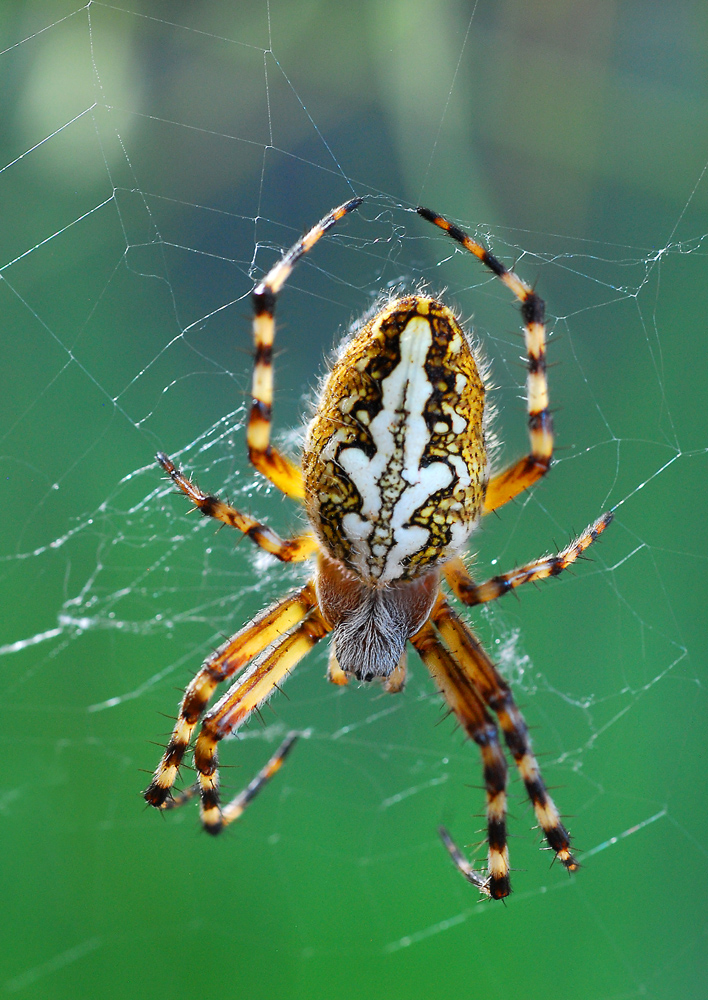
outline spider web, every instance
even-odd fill
[[[199,977],[209,992],[234,981],[260,995],[350,994],[427,996],[470,988],[545,995],[550,976],[560,996],[593,997],[693,995],[705,967],[707,834],[699,757],[706,719],[704,673],[706,412],[704,348],[707,151],[695,24],[690,5],[668,25],[658,7],[638,25],[581,10],[588,51],[574,54],[576,5],[564,2],[541,34],[519,2],[408,8],[367,4],[340,14],[313,3],[169,5],[52,2],[4,12],[1,279],[5,383],[2,428],[6,494],[2,556],[4,626],[0,644],[9,764],[0,797],[9,839],[17,946],[2,963],[4,991],[35,996],[135,995],[135,969],[161,967],[149,995],[172,995],[183,983],[184,931],[215,949]],[[558,547],[609,507],[616,521],[575,572],[474,613],[475,627],[509,679],[532,727],[545,776],[575,833],[584,870],[571,880],[546,862],[517,782],[512,784],[511,848],[515,893],[506,907],[481,903],[450,866],[435,832],[440,821],[481,860],[479,757],[441,713],[440,700],[416,658],[403,696],[326,685],[324,648],[309,656],[258,720],[223,748],[224,784],[239,789],[291,728],[308,734],[242,823],[216,842],[200,836],[192,807],[160,820],[141,811],[138,793],[161,753],[155,746],[184,685],[210,648],[304,576],[192,514],[164,481],[151,456],[161,447],[207,488],[286,533],[301,524],[298,510],[260,480],[245,460],[244,414],[250,380],[250,289],[305,228],[355,192],[370,199],[300,263],[279,302],[274,427],[279,444],[295,454],[325,355],[382,291],[424,286],[445,296],[473,326],[491,365],[502,463],[527,449],[520,319],[504,287],[409,209],[419,201],[458,220],[539,290],[549,305],[550,400],[556,409],[557,461],[546,482],[486,523],[473,540],[479,579]],[[604,69],[607,109],[580,96]],[[252,961],[233,970],[233,935]],[[569,84],[546,92],[535,80],[540,72]],[[534,108],[516,106],[529,86]]]

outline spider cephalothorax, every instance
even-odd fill
[[[390,693],[403,690],[408,642],[417,650],[454,715],[482,752],[487,803],[488,875],[478,874],[442,828],[441,836],[458,869],[486,895],[500,899],[510,892],[506,823],[507,763],[497,735],[500,727],[550,848],[569,871],[576,868],[568,834],[541,777],[524,722],[507,685],[467,625],[456,615],[441,587],[442,577],[461,603],[471,606],[496,599],[520,584],[556,575],[576,560],[607,526],[612,514],[603,515],[566,549],[475,585],[459,556],[478,520],[532,486],[550,467],[554,443],[546,380],[544,306],[538,295],[456,225],[422,207],[416,211],[477,257],[508,287],[521,304],[528,363],[527,389],[530,454],[490,478],[485,437],[485,388],[470,340],[450,309],[432,296],[415,294],[389,301],[350,337],[324,384],[306,439],[301,470],[270,445],[275,300],[296,262],[340,219],[362,204],[357,197],[329,213],[283,256],[253,292],[256,355],[248,433],[249,456],[257,469],[287,495],[304,502],[311,530],[291,539],[281,540],[271,529],[196,488],[162,452],[156,457],[171,479],[203,513],[235,527],[283,562],[317,558],[312,579],[304,587],[264,611],[209,657],[186,691],[172,737],[144,797],[157,808],[172,808],[199,793],[203,826],[214,834],[236,819],[283,761],[297,736],[292,733],[251,783],[224,807],[219,801],[217,742],[235,731],[271,694],[298,662],[323,636],[331,635],[328,678],[336,684],[380,678]],[[204,717],[194,751],[197,784],[174,796],[172,790],[192,735],[218,684],[229,679],[231,687]]]

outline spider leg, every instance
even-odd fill
[[[211,517],[240,531],[254,541],[258,546],[284,562],[298,562],[309,558],[317,549],[317,542],[313,535],[307,533],[283,540],[271,528],[240,512],[214,495],[205,494],[178,469],[166,454],[158,451],[156,459],[175,484],[205,516]]]
[[[244,675],[227,692],[204,718],[195,746],[194,759],[201,800],[200,814],[202,823],[207,832],[215,835],[240,814],[238,807],[222,809],[220,805],[217,748],[219,741],[235,731],[255,710],[259,708],[313,646],[330,631],[330,627],[315,609],[266,656],[255,661]]]
[[[487,803],[488,861],[489,879],[471,879],[468,873],[451,852],[454,861],[465,876],[486,894],[496,899],[506,897],[510,893],[509,866],[506,826],[506,801],[507,763],[499,743],[497,727],[485,707],[473,681],[443,644],[430,623],[426,624],[411,640],[437,685],[445,700],[466,732],[479,745],[482,756]],[[448,841],[443,834],[443,840],[450,851]]]
[[[528,422],[531,450],[528,455],[491,479],[488,484],[483,511],[486,514],[500,507],[527,489],[544,476],[550,467],[554,444],[552,421],[549,409],[546,358],[545,308],[543,300],[527,285],[480,244],[473,240],[459,227],[426,208],[420,207],[416,210],[420,216],[439,227],[482,262],[514,295],[521,304],[525,343],[528,360],[527,389]]]
[[[456,662],[487,705],[496,713],[508,747],[514,759],[532,805],[538,822],[550,847],[554,850],[559,861],[570,871],[577,870],[578,864],[570,850],[570,835],[562,823],[557,809],[547,790],[532,750],[527,726],[521,713],[515,703],[510,689],[477,639],[466,624],[460,619],[445,600],[437,604],[432,613],[431,618]]]
[[[266,764],[245,788],[226,805],[222,809],[222,817],[224,827],[239,818],[253,799],[280,769],[300,734],[294,732],[289,734]]]
[[[407,681],[407,655],[405,649],[399,661],[399,662],[387,679],[384,682],[384,689],[386,693],[395,694],[401,693],[404,689]]]
[[[573,564],[600,535],[614,518],[612,512],[607,512],[586,529],[576,540],[555,555],[547,555],[516,568],[509,572],[493,577],[481,584],[475,584],[469,575],[461,559],[457,556],[445,565],[444,570],[446,579],[457,598],[469,607],[495,600],[521,585],[559,575],[564,570]]]
[[[332,683],[338,686],[346,686],[349,682],[349,678],[346,673],[341,667],[337,658],[334,644],[330,644],[327,672],[327,680]]]
[[[252,659],[277,641],[311,612],[316,603],[313,583],[308,583],[302,590],[283,599],[262,612],[210,656],[186,689],[171,738],[150,784],[143,794],[148,803],[159,808],[170,808],[186,800],[178,795],[173,801],[171,792],[194,731],[218,684],[232,677]]]
[[[325,233],[347,214],[359,207],[364,199],[355,197],[329,213],[289,249],[252,292],[254,311],[253,331],[255,347],[255,359],[252,388],[252,401],[247,432],[249,456],[253,466],[284,493],[298,499],[305,498],[301,470],[270,445],[273,392],[273,372],[272,353],[275,330],[274,320],[277,297],[297,261],[314,246]]]
[[[484,895],[490,895],[488,885],[488,880],[478,873],[456,845],[446,828],[441,826],[438,831],[442,841],[456,867],[470,883],[478,888]]]
[[[279,770],[293,747],[300,734],[292,731],[281,744],[276,751],[247,786],[226,805],[222,809],[223,825],[227,825],[240,817],[250,803],[262,789]],[[200,787],[198,781],[177,795],[165,803],[165,809],[172,809],[184,804],[199,794]]]

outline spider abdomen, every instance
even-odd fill
[[[444,561],[463,546],[481,512],[487,475],[484,435],[484,386],[468,338],[450,310],[432,297],[410,296],[389,303],[351,339],[331,371],[307,436],[303,458],[307,514],[324,549],[366,583],[381,586],[397,580],[412,580]]]

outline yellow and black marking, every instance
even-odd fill
[[[222,815],[223,827],[228,825],[239,818],[255,797],[280,769],[299,736],[299,733],[290,733],[267,763],[243,791],[222,808]]]
[[[546,474],[551,464],[554,443],[552,419],[549,408],[546,359],[545,306],[543,301],[534,291],[480,244],[473,240],[462,230],[448,220],[425,208],[420,207],[416,210],[420,216],[440,228],[469,252],[476,256],[489,270],[505,284],[521,304],[525,341],[528,360],[527,390],[528,423],[531,448],[530,454],[494,477],[488,482],[483,512],[487,514],[503,505],[531,486]]]
[[[461,523],[470,529],[478,519],[486,486],[487,460],[484,432],[485,387],[466,336],[449,308],[438,302],[422,300],[417,309],[428,316],[432,333],[432,344],[425,363],[425,368],[434,390],[425,407],[424,416],[430,435],[423,457],[423,463],[441,462],[449,466],[453,476],[451,485],[431,495],[427,503],[412,515],[410,523],[425,528],[429,533],[428,543],[408,560],[409,572],[413,575],[437,563],[452,542],[451,527]],[[470,479],[469,484],[461,485],[455,459],[460,459]],[[460,375],[464,381],[464,388],[458,389],[457,384]]]
[[[433,678],[445,700],[465,731],[480,746],[487,800],[488,878],[488,893],[495,900],[510,894],[509,865],[506,825],[506,801],[507,763],[499,743],[497,727],[487,711],[475,686],[461,669],[459,663],[442,644],[432,625],[428,623],[411,640]]]
[[[316,604],[313,585],[309,584],[301,591],[283,599],[260,614],[210,656],[186,689],[171,738],[150,784],[143,794],[148,803],[159,808],[170,807],[172,791],[195,728],[219,684],[235,675],[252,659],[286,634],[309,614]]]
[[[273,755],[243,791],[236,796],[226,805],[222,807],[222,828],[237,820],[243,813],[248,805],[279,770],[299,737],[299,733],[294,732],[289,734]],[[165,811],[177,808],[197,796],[200,791],[200,784],[196,782],[183,791],[176,794],[166,802],[164,807]]]
[[[280,560],[286,562],[298,562],[310,558],[317,549],[317,542],[312,534],[308,533],[288,539],[281,539],[272,529],[251,517],[240,512],[214,495],[204,493],[180,471],[166,454],[158,451],[156,459],[175,484],[204,516],[211,517],[238,530],[246,535],[260,547]]]
[[[480,584],[475,584],[467,572],[462,561],[458,556],[445,565],[445,576],[456,597],[469,607],[496,600],[505,594],[525,583],[534,582],[556,576],[573,564],[600,535],[613,519],[613,512],[606,512],[568,546],[554,555],[547,555],[523,565],[509,572],[495,576]]]
[[[570,872],[577,868],[577,863],[570,852],[570,835],[561,822],[556,807],[548,794],[532,751],[528,730],[522,715],[515,704],[508,684],[501,676],[477,639],[445,601],[439,601],[431,617],[452,657],[485,704],[495,712],[510,752],[513,757],[549,846],[555,851],[558,858]]]
[[[361,205],[363,198],[354,198],[330,212],[300,240],[295,243],[257,286],[252,293],[254,312],[253,329],[255,356],[252,389],[252,401],[247,431],[247,441],[250,460],[254,466],[282,492],[297,499],[302,499],[304,495],[301,471],[270,444],[270,430],[272,418],[273,388],[273,346],[275,331],[275,312],[278,293],[290,275],[297,261],[315,245],[321,237],[341,219]]]
[[[575,871],[579,866],[570,849],[570,834],[562,823],[557,809],[545,786],[536,760],[532,752],[527,726],[508,689],[499,694],[491,703],[500,723],[508,747],[514,759],[532,805],[538,822],[550,847],[558,859],[568,871]]]
[[[538,481],[550,467],[554,444],[547,386],[545,312],[543,300],[493,255],[451,222],[423,207],[416,211],[480,260],[520,301],[527,357],[527,404],[530,453],[488,482],[484,433],[484,385],[466,335],[447,306],[430,297],[414,294],[389,303],[348,342],[325,387],[306,443],[302,471],[270,445],[273,393],[273,347],[277,298],[298,260],[364,199],[355,197],[326,215],[285,253],[253,291],[255,362],[247,437],[250,460],[280,491],[304,502],[314,532],[287,539],[192,484],[163,452],[156,457],[177,487],[204,514],[232,526],[282,561],[300,561],[319,553],[316,580],[262,612],[208,658],[185,692],[171,739],[144,797],[151,805],[168,810],[200,795],[202,825],[214,835],[237,818],[282,765],[298,735],[292,732],[253,780],[224,807],[219,797],[218,744],[251,716],[320,639],[347,623],[347,617],[383,604],[399,632],[380,630],[366,648],[377,662],[365,672],[346,644],[332,650],[327,677],[335,684],[346,684],[350,676],[381,677],[388,692],[402,691],[406,677],[405,640],[417,628],[411,639],[458,722],[481,749],[486,795],[488,873],[478,874],[443,827],[440,836],[458,870],[487,897],[504,898],[510,891],[507,839],[507,761],[499,741],[497,720],[548,843],[569,872],[579,867],[570,850],[570,839],[540,774],[524,720],[506,683],[472,632],[450,607],[439,587],[439,563],[454,593],[468,606],[495,600],[521,584],[557,575],[574,563],[611,522],[612,513],[604,514],[567,548],[476,585],[457,556],[478,516],[502,506]],[[396,550],[395,572],[379,587],[375,574],[366,574],[352,552],[370,529],[373,548]],[[171,791],[200,718],[204,717],[194,753],[197,782],[181,793]],[[209,712],[207,707],[219,683],[230,680],[232,685]],[[376,454],[383,456],[374,483],[365,477]],[[403,359],[399,375],[407,387],[401,394],[389,380]],[[404,402],[398,408],[382,406],[384,392]],[[349,448],[349,475],[341,460]],[[377,668],[388,653],[387,670]]]
[[[405,524],[424,528],[427,541],[407,557],[400,579],[413,579],[448,556],[456,525],[469,532],[482,511],[487,467],[483,425],[485,388],[467,337],[449,308],[430,297],[408,296],[391,302],[357,333],[336,362],[323,389],[318,408],[309,429],[303,457],[307,515],[326,551],[353,571],[362,573],[356,555],[358,542],[345,531],[344,518],[354,513],[371,524],[369,563],[372,577],[377,576],[396,541],[393,524],[397,505],[410,487],[402,469],[407,442],[408,420],[421,416],[428,436],[419,464],[423,469],[435,462],[449,466],[450,484],[424,497]],[[372,488],[379,500],[378,510],[367,511],[362,493],[343,467],[341,455],[351,450],[359,451],[368,459],[374,459],[378,448],[370,427],[385,407],[384,386],[401,362],[401,338],[411,323],[422,321],[431,341],[421,370],[431,388],[420,414],[391,414],[389,426],[394,429],[395,445]]]
[[[201,801],[200,816],[206,832],[216,835],[230,822],[221,809],[220,802],[217,747],[221,739],[233,732],[266,701],[276,687],[285,679],[295,666],[330,629],[315,609],[307,616],[266,657],[252,665],[248,672],[230,688],[204,719],[195,745],[194,760]]]

